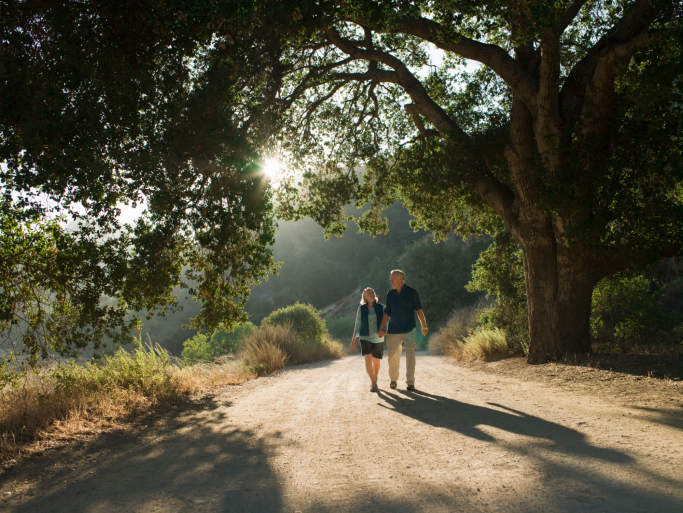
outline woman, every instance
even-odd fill
[[[377,379],[380,366],[380,360],[382,359],[384,350],[384,337],[378,337],[378,329],[382,320],[384,311],[384,306],[376,301],[376,295],[374,290],[369,287],[363,290],[360,305],[358,309],[351,346],[352,350],[355,351],[356,343],[356,338],[360,338],[362,353],[365,359],[366,370],[371,380],[371,391],[378,391]]]

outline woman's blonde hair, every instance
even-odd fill
[[[368,291],[372,291],[374,294],[375,290],[370,287],[366,287],[363,291],[361,297],[360,304],[363,305],[367,304],[367,300],[365,298],[365,293]]]

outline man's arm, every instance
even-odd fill
[[[416,311],[422,327],[422,336],[426,336],[428,332],[428,329],[425,317],[422,309],[420,309]]]
[[[382,337],[386,335],[386,331],[385,327],[389,320],[390,316],[385,312],[382,319],[380,327],[378,331],[378,337]]]

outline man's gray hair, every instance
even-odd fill
[[[405,273],[401,270],[396,269],[391,271],[390,276],[396,275],[400,275],[403,279],[405,282]]]

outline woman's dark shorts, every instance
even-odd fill
[[[384,350],[385,343],[374,343],[364,339],[360,339],[362,355],[372,354],[373,358],[382,359]]]

